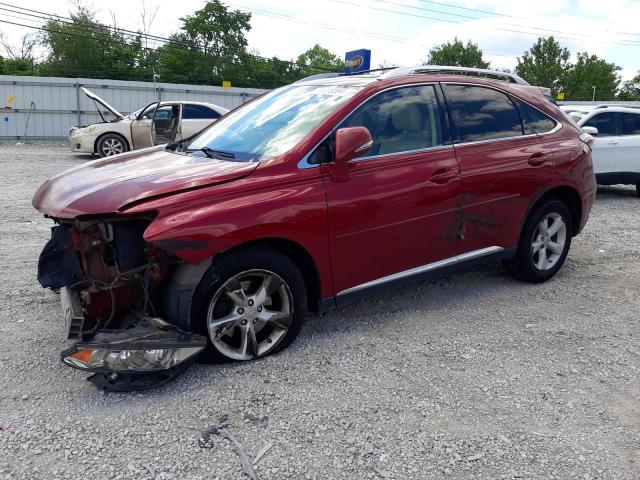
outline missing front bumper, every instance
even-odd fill
[[[97,331],[61,353],[62,362],[70,367],[95,373],[88,379],[99,388],[110,391],[128,391],[152,388],[162,385],[184,372],[206,346],[206,338],[201,335],[183,331],[159,318],[146,317],[141,314],[131,313],[123,320],[121,329],[106,329]]]

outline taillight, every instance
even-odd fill
[[[593,145],[594,139],[590,134],[586,133],[582,132],[579,137],[582,142],[591,147]]]

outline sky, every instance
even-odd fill
[[[512,69],[521,55],[541,36],[553,35],[572,52],[585,51],[595,54],[620,66],[623,79],[631,79],[640,69],[640,0],[433,0],[229,0],[226,4],[232,8],[252,12],[251,30],[248,34],[249,47],[264,56],[292,59],[317,43],[342,57],[346,51],[364,48],[372,50],[372,68],[382,63],[398,65],[413,65],[423,62],[432,47],[456,37],[478,43],[492,67]],[[106,0],[82,0],[83,4],[94,9],[100,21],[111,24],[114,17],[120,27],[133,30],[142,28],[141,11],[144,3],[148,11],[157,11],[149,33],[165,37],[179,28],[179,17],[189,14],[205,5],[203,0]],[[67,15],[73,8],[72,0],[3,0],[2,8],[10,4],[43,12]],[[4,24],[2,20],[24,23],[38,24],[6,11],[0,11],[0,30],[14,44],[30,29]]]

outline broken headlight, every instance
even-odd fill
[[[62,358],[64,363],[75,368],[90,371],[105,371],[116,372],[133,371],[148,372],[169,369],[187,360],[201,351],[203,347],[170,348],[154,349],[133,349],[113,350],[114,346],[106,346],[102,348],[86,347],[79,346],[75,352]]]
[[[100,330],[61,353],[63,363],[74,368],[95,372],[152,372],[170,369],[192,358],[206,347],[206,340],[203,336],[183,331],[161,319],[139,316],[130,313],[130,318],[125,320],[125,325],[119,329]]]

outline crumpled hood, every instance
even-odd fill
[[[46,181],[35,194],[32,203],[37,210],[53,217],[70,219],[80,215],[114,213],[131,203],[160,195],[175,193],[189,189],[221,183],[240,178],[249,174],[257,167],[258,163],[226,161],[175,153],[166,150],[161,146],[136,151],[85,163],[64,172]]]

